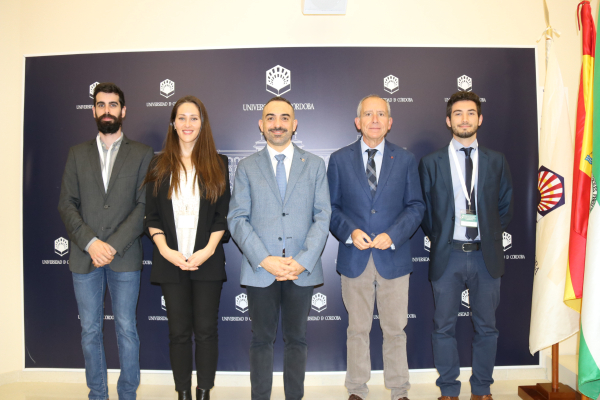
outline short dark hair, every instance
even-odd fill
[[[478,116],[482,115],[481,114],[481,102],[479,97],[476,93],[472,92],[462,91],[458,91],[451,96],[447,103],[446,115],[449,119],[451,117],[452,109],[453,104],[460,101],[471,101],[475,102]]]
[[[263,109],[270,103],[276,101],[281,101],[287,103],[294,111],[294,108],[290,101],[282,97],[276,96],[267,101],[264,106]]]
[[[99,92],[105,93],[111,93],[118,94],[121,107],[125,107],[125,100],[123,91],[115,84],[111,82],[104,82],[98,84],[94,89],[93,97],[94,103],[94,107],[96,103],[96,97]]]

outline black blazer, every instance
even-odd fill
[[[230,193],[228,165],[228,157],[221,155],[224,165],[224,173],[226,180],[226,189],[213,205],[201,195],[197,230],[194,248],[194,252],[204,248],[208,243],[211,233],[224,230],[226,231],[214,254],[203,263],[197,270],[190,273],[191,280],[211,281],[226,280],[225,263],[225,256],[222,243],[228,240],[229,236],[226,219],[229,207]],[[178,249],[172,202],[167,196],[171,180],[165,179],[159,187],[158,195],[154,197],[154,188],[156,183],[150,183],[146,189],[146,201],[144,227],[146,234],[150,237],[148,228],[152,227],[161,230],[165,233],[167,244],[171,249]],[[178,283],[181,269],[172,264],[161,255],[155,244],[153,250],[153,262],[150,281],[156,283]],[[150,168],[154,165],[155,159],[150,164]]]
[[[479,146],[477,205],[480,238],[485,265],[492,277],[497,278],[504,274],[504,259],[502,241],[502,234],[511,220],[513,213],[512,179],[504,154]],[[429,280],[434,281],[441,277],[447,265],[451,251],[454,231],[455,209],[450,163],[447,145],[441,149],[422,158],[419,165],[419,172],[426,210],[421,226],[431,242],[429,269]]]

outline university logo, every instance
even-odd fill
[[[166,98],[168,98],[174,94],[175,92],[175,84],[172,80],[166,79],[160,83],[160,94]]]
[[[472,91],[472,79],[466,75],[462,75],[464,76],[460,76],[457,80],[458,90],[461,91],[465,91],[467,92]]]
[[[431,242],[427,235],[426,237],[425,235],[424,240],[424,249],[429,252],[430,252],[431,246]]]
[[[509,250],[512,246],[512,235],[507,232],[503,232],[502,236],[502,240],[503,250],[505,251]]]
[[[247,294],[245,293],[241,293],[235,297],[235,308],[239,311],[243,313],[244,313],[249,310],[248,309],[248,303]]]
[[[392,75],[390,75],[384,78],[384,90],[391,94],[395,93],[399,88],[399,79]]]
[[[164,296],[161,296],[161,309],[165,311],[167,310],[166,306],[166,302]]]
[[[467,289],[463,291],[461,295],[461,303],[464,307],[469,308],[470,308],[469,295],[469,289]]]
[[[93,95],[95,87],[99,84],[99,82],[95,82],[89,86],[89,97],[93,99]]]
[[[62,237],[60,237],[54,241],[54,249],[55,253],[61,256],[61,257],[67,254],[69,250],[69,244],[68,240]]]
[[[278,65],[266,71],[266,91],[267,91],[279,97],[283,94],[291,90],[291,71],[279,65]]]
[[[560,175],[543,166],[541,166],[538,171],[538,188],[540,195],[540,201],[538,205],[538,212],[537,219],[538,221],[549,213],[565,204],[564,182],[564,178]]]
[[[311,305],[312,309],[320,313],[322,311],[326,309],[327,307],[327,301],[326,296],[321,293],[317,293],[312,296],[312,300]]]

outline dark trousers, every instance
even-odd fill
[[[169,331],[169,337],[170,359],[173,372],[176,391],[191,390],[191,379],[193,367],[192,354],[192,333],[196,344],[195,355],[198,388],[210,389],[214,386],[214,382],[218,358],[218,312],[222,285],[222,281],[198,281],[189,279],[189,272],[181,272],[179,283],[162,283],[161,287],[166,302]]]
[[[297,285],[292,281],[275,281],[270,286],[263,288],[247,286],[247,291],[250,316],[252,320],[252,337],[250,349],[251,400],[269,400],[271,396],[273,369],[273,347],[276,337],[278,322],[281,309],[283,341],[284,339],[284,391],[286,400],[301,400],[304,395],[304,383],[307,354],[306,332],[308,315],[310,310],[314,286],[301,287]]]
[[[459,358],[455,334],[455,330],[461,299],[461,294],[466,286],[469,290],[469,300],[475,332],[472,347],[472,374],[470,381],[472,394],[479,395],[490,394],[490,385],[494,382],[492,376],[495,362],[498,334],[495,313],[500,301],[500,288],[501,278],[493,279],[486,268],[481,251],[465,252],[455,250],[451,252],[448,264],[441,278],[432,282],[435,302],[434,329],[432,336],[434,363],[440,375],[435,384],[440,387],[442,396],[459,396],[461,384],[457,379],[460,372]]]

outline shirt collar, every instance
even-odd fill
[[[453,137],[452,141],[451,142],[453,146],[455,151],[461,151],[459,150],[465,147],[465,146],[459,142]],[[473,142],[469,147],[473,148],[476,152],[478,147],[478,142],[476,138]]]
[[[269,155],[269,156],[273,160],[276,155],[280,154],[284,154],[286,157],[286,159],[292,159],[294,152],[294,147],[291,142],[290,142],[288,146],[281,152],[278,152],[274,149],[268,144],[267,143],[267,148]]]
[[[114,150],[118,149],[123,139],[124,135],[121,131],[121,136],[114,142],[113,142],[112,146],[113,150]],[[108,151],[108,149],[105,144],[101,139],[100,134],[97,135],[97,140],[101,145],[103,150]]]
[[[361,137],[360,141],[361,145],[361,153],[363,153],[368,150],[371,149],[364,141],[362,137]],[[374,148],[375,149],[383,155],[384,150],[385,146],[385,138],[381,143]]]

